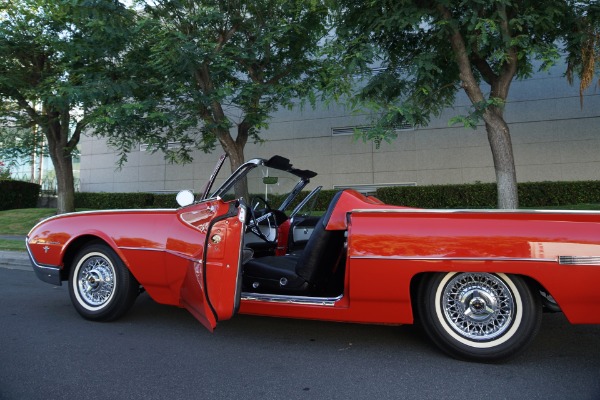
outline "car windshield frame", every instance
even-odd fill
[[[223,198],[226,193],[233,188],[237,182],[245,177],[254,169],[260,166],[264,166],[275,170],[279,170],[293,175],[300,178],[296,184],[285,199],[277,209],[283,211],[287,208],[302,189],[309,183],[311,178],[317,175],[315,172],[307,170],[301,170],[293,168],[292,164],[286,158],[279,156],[275,156],[267,160],[260,158],[251,159],[238,168],[219,188],[215,190],[209,198]]]

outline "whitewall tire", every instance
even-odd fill
[[[520,277],[498,273],[465,273],[451,272],[434,274],[423,280],[419,291],[418,310],[424,330],[435,344],[455,358],[477,361],[499,361],[515,355],[531,343],[539,329],[541,321],[541,301]]]
[[[99,321],[107,321],[117,319],[127,312],[133,304],[139,292],[139,285],[117,254],[108,246],[103,243],[93,243],[87,245],[79,251],[73,260],[70,270],[69,291],[71,300],[75,308],[80,315],[87,319]]]

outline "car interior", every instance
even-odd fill
[[[288,245],[288,252],[284,255],[267,255],[258,257],[254,256],[243,263],[243,291],[266,293],[315,296],[336,296],[342,293],[345,264],[346,230],[326,230],[325,228],[342,192],[341,190],[334,197],[325,213],[317,219],[303,219],[297,224],[291,222],[290,227],[310,230],[310,234],[302,244],[299,240],[291,240]]]
[[[346,252],[346,230],[329,230],[325,229],[343,191],[337,192],[326,208],[322,205],[315,211],[321,185],[308,192],[304,191],[316,172],[294,168],[288,159],[276,155],[268,160],[254,159],[245,164],[227,179],[211,196],[229,200],[238,200],[243,202],[248,209],[242,256],[242,291],[246,293],[320,297],[336,297],[343,294]]]
[[[226,201],[237,200],[243,201],[248,210],[248,229],[246,233],[244,243],[247,249],[252,249],[254,258],[283,253],[276,248],[284,246],[287,253],[288,243],[277,243],[283,240],[279,235],[280,228],[288,221],[291,226],[289,231],[293,246],[290,251],[303,249],[319,217],[312,214],[312,208],[320,190],[320,186],[312,190],[301,202],[296,201],[303,196],[298,196],[316,174],[312,171],[295,169],[287,158],[275,156],[268,160],[255,159],[250,161],[242,166],[223,183],[210,197],[214,198],[218,197]]]

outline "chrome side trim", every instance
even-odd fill
[[[600,211],[590,210],[535,210],[513,209],[430,209],[408,208],[404,208],[402,209],[354,209],[348,212],[351,213],[389,213],[406,214],[410,213],[431,214],[472,214],[481,213],[514,214],[576,214],[599,215]]]
[[[166,249],[141,248],[137,247],[121,246],[123,247],[119,247],[119,249],[128,250],[141,251],[162,252],[170,254],[190,261],[195,262],[202,263],[204,259],[199,259],[191,257],[185,254]]]
[[[61,219],[65,217],[69,217],[82,215],[99,214],[108,214],[137,213],[167,212],[174,212],[178,209],[174,208],[157,208],[153,209],[116,209],[96,210],[80,211],[61,214],[51,216],[40,221],[30,230],[30,232],[42,224],[55,219]]]
[[[223,153],[225,154],[222,154],[217,162],[202,194],[201,199],[202,200],[206,199],[211,190],[215,180],[222,167],[224,162],[227,157],[227,153]]]
[[[556,259],[548,258],[524,258],[502,257],[441,257],[443,256],[435,257],[402,256],[379,256],[374,255],[370,256],[350,256],[351,259],[381,259],[388,260],[390,259],[395,260],[418,261],[481,261],[526,262],[556,262]]]
[[[243,262],[244,238],[244,233],[246,230],[246,224],[245,222],[247,214],[247,208],[242,204],[240,204],[238,212],[238,218],[242,226],[241,228],[240,241],[238,256],[238,263],[237,268],[238,268],[236,276],[234,301],[233,314],[237,313],[241,304],[242,292],[242,278],[243,268],[242,264]]]
[[[600,256],[559,256],[558,259],[559,264],[568,265],[596,265],[600,266]]]
[[[265,302],[276,303],[309,305],[328,306],[333,307],[335,303],[343,298],[343,294],[333,298],[327,297],[319,297],[297,296],[270,294],[262,294],[258,293],[242,292],[241,300],[249,300]]]

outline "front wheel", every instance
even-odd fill
[[[418,310],[424,330],[436,345],[455,358],[476,361],[486,362],[503,360],[516,354],[532,342],[539,329],[541,322],[541,303],[521,278],[512,275],[483,273],[460,273],[452,272],[436,274],[422,281],[419,292]]]
[[[72,303],[79,314],[86,319],[98,321],[107,321],[117,319],[127,312],[133,304],[139,292],[139,285],[117,254],[108,246],[102,243],[94,243],[86,246],[76,255],[70,269],[69,292]]]

